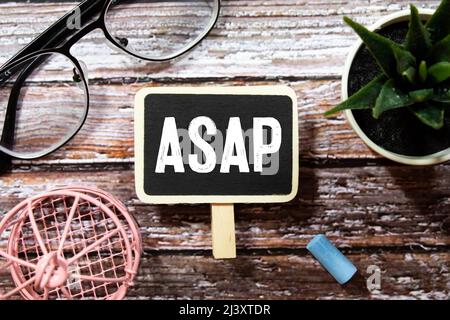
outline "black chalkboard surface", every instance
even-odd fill
[[[295,94],[289,87],[278,86],[272,87],[192,88],[146,88],[137,93],[135,117],[136,169],[136,187],[139,198],[147,203],[222,203],[283,202],[291,200],[297,192],[298,180],[298,139],[297,106]]]

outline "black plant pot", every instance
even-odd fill
[[[374,119],[371,114],[371,110],[346,110],[345,115],[352,128],[365,143],[374,151],[387,158],[400,163],[411,165],[433,165],[450,160],[450,112],[446,113],[444,129],[438,130],[430,128],[423,124],[406,108],[388,111],[378,119]],[[380,69],[360,39],[353,48],[347,60],[342,80],[342,99],[345,100],[380,73]],[[407,33],[410,11],[401,11],[382,19],[369,29],[375,30],[397,42],[403,42]],[[421,17],[426,20],[433,14],[434,10],[420,10]]]

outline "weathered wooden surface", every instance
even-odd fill
[[[301,168],[300,192],[295,200],[286,204],[236,205],[237,248],[265,249],[290,248],[304,248],[314,234],[325,233],[343,247],[363,248],[371,246],[391,248],[402,247],[440,247],[444,249],[450,245],[450,231],[444,223],[450,209],[449,187],[446,183],[450,174],[450,166],[436,167],[432,182],[426,183],[431,171],[420,168],[392,167],[319,168]],[[112,193],[124,202],[140,223],[146,248],[158,250],[190,250],[211,248],[210,225],[210,206],[160,206],[144,205],[138,201],[135,194],[133,173],[129,168],[105,170],[95,168],[87,172],[28,172],[3,175],[0,189],[3,207],[10,208],[23,198],[49,189],[71,184],[86,184],[96,186]],[[422,187],[417,187],[416,180],[422,181]]]
[[[140,88],[151,85],[155,86],[166,85],[186,86],[193,85],[219,85],[224,86],[289,84],[297,93],[299,105],[299,145],[301,158],[305,160],[350,159],[375,159],[379,157],[371,152],[353,132],[346,122],[343,116],[339,115],[332,119],[326,119],[322,113],[339,101],[340,89],[340,84],[338,80],[273,81],[234,80],[230,81],[223,80],[209,81],[197,80],[193,83],[189,78],[185,84],[177,80],[173,81],[165,80],[161,83],[105,84],[95,84],[90,86],[91,94],[91,106],[88,118],[82,130],[67,147],[41,160],[32,162],[36,164],[46,164],[63,163],[67,164],[116,162],[128,163],[132,161],[134,156],[133,107],[134,95]]]
[[[48,162],[62,160],[66,162],[81,159],[100,161],[124,161],[133,157],[132,114],[133,95],[140,87],[148,85],[206,85],[226,85],[287,83],[295,89],[299,97],[300,137],[300,147],[302,158],[331,159],[378,158],[352,132],[341,115],[333,119],[324,119],[322,113],[340,99],[340,76],[349,48],[357,37],[342,22],[342,15],[350,15],[359,21],[368,24],[375,22],[381,16],[406,8],[410,1],[333,1],[275,0],[270,1],[223,1],[224,6],[217,26],[203,43],[190,53],[174,62],[159,64],[141,62],[110,49],[106,44],[102,32],[95,32],[73,48],[74,55],[87,64],[91,82],[105,85],[92,87],[92,107],[86,127],[71,147],[42,160]],[[0,62],[5,61],[51,23],[74,5],[69,3],[38,2],[30,4],[0,4]],[[433,9],[438,1],[411,1]],[[115,88],[110,82],[118,84]]]
[[[425,7],[434,8],[439,1],[379,0],[370,1],[350,0],[269,0],[238,0],[230,1],[224,0],[221,15],[217,26],[208,39],[192,53],[173,63],[163,64],[136,64],[135,59],[126,57],[118,53],[112,53],[104,43],[101,33],[96,33],[89,42],[83,42],[77,50],[90,68],[90,74],[94,77],[140,77],[147,76],[151,78],[207,78],[247,76],[252,77],[338,77],[342,69],[344,60],[349,48],[356,37],[342,22],[342,15],[350,15],[367,24],[373,23],[382,16],[408,7],[409,3],[415,3]],[[35,0],[30,3],[2,3],[0,9],[1,20],[0,58],[5,60],[59,17],[74,6],[70,3],[63,3]],[[126,21],[128,26],[134,22],[131,18]],[[135,14],[143,14],[138,9]]]
[[[417,298],[450,299],[449,251],[450,245],[450,166],[444,165],[428,168],[412,168],[393,164],[372,153],[353,133],[342,116],[326,120],[321,113],[340,100],[340,77],[347,52],[356,38],[342,22],[342,15],[349,15],[366,24],[375,22],[379,17],[406,7],[411,2],[433,9],[439,1],[283,0],[225,1],[219,23],[208,39],[192,52],[174,62],[165,64],[142,63],[111,50],[106,46],[100,33],[93,34],[74,48],[74,54],[87,63],[91,82],[91,110],[84,128],[71,143],[51,156],[32,162],[15,161],[13,172],[0,176],[0,213],[5,212],[26,197],[56,187],[80,183],[96,186],[111,192],[124,202],[140,223],[146,253],[136,285],[130,292],[130,298],[265,298],[288,299],[371,298]],[[193,85],[251,85],[286,83],[294,88],[299,98],[300,142],[300,192],[294,201],[279,205],[236,205],[236,228],[238,259],[233,261],[214,261],[211,257],[210,219],[209,206],[152,206],[139,203],[134,192],[133,164],[133,98],[136,91],[144,86]],[[74,3],[36,0],[31,3],[0,3],[0,62],[5,60],[71,7]],[[316,233],[325,233],[347,253],[362,275],[346,286],[339,286],[304,249],[307,243]],[[368,265],[377,265],[383,270],[381,291],[368,292],[364,279]],[[2,273],[0,284],[9,282]]]
[[[345,286],[339,286],[331,276],[323,271],[321,266],[307,253],[300,251],[295,253],[276,252],[272,253],[240,253],[239,258],[235,260],[218,261],[203,253],[190,254],[152,253],[143,256],[141,271],[137,278],[136,285],[129,290],[128,299],[146,299],[150,296],[154,299],[314,299],[359,299],[450,299],[448,288],[449,273],[448,268],[449,253],[411,253],[407,252],[383,253],[379,251],[358,253],[345,252],[358,267],[361,272],[353,281]],[[382,290],[369,291],[366,287],[366,268],[371,265],[378,265],[382,270]],[[10,285],[6,275],[0,273],[0,286],[4,288]]]

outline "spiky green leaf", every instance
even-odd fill
[[[429,100],[434,94],[434,90],[432,89],[420,89],[422,90],[418,90],[409,92],[409,96],[413,99],[415,103],[421,103]]]
[[[450,0],[442,0],[441,3],[436,11],[426,24],[426,26],[430,33],[431,37],[432,43],[435,43],[441,40],[450,34]]]
[[[442,128],[444,124],[444,108],[441,106],[433,104],[429,102],[424,103],[416,105],[411,109],[417,118],[425,124],[433,128],[434,129],[438,130]]]
[[[426,61],[421,61],[420,65],[419,66],[419,78],[422,83],[425,83],[427,81],[428,77],[428,72],[427,65]]]
[[[446,62],[450,62],[450,35],[449,35],[434,45],[431,49],[429,55],[429,61],[433,63]]]
[[[443,62],[435,64],[428,69],[428,73],[434,83],[440,83],[450,78],[450,62]]]
[[[407,34],[406,41],[405,45],[407,50],[411,52],[415,56],[419,59],[423,59],[427,56],[428,51],[431,47],[431,41],[429,31],[425,28],[419,15],[418,9],[413,5],[411,5],[411,13],[408,33]]]
[[[383,84],[386,80],[386,78],[384,75],[380,75],[370,82],[356,93],[349,98],[332,109],[326,112],[324,116],[329,116],[341,111],[349,109],[369,109],[374,107],[377,98],[382,88]]]
[[[403,107],[413,105],[414,101],[409,95],[401,91],[396,88],[394,80],[390,79],[391,80],[386,81],[376,101],[375,106],[373,109],[373,117],[377,119],[379,118],[381,114],[389,110]]]
[[[417,69],[413,67],[411,67],[402,73],[403,80],[404,79],[410,83],[410,84],[415,85],[417,84]]]
[[[435,89],[434,91],[434,95],[431,98],[431,100],[441,103],[450,103],[450,85],[446,85]]]
[[[390,77],[397,77],[397,65],[395,56],[393,50],[394,47],[400,47],[400,45],[374,32],[369,31],[368,29],[347,17],[344,17],[344,21],[358,34],[369,50],[385,74]]]
[[[402,48],[398,47],[393,47],[393,51],[396,59],[397,69],[398,76],[399,75],[404,78],[406,77],[409,80],[408,76],[412,75],[408,73],[411,72],[411,68],[415,69],[417,63],[415,58],[412,53]]]

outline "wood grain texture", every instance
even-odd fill
[[[194,51],[175,62],[164,64],[136,64],[136,60],[111,51],[105,44],[101,33],[92,34],[91,39],[79,45],[74,51],[86,62],[93,77],[141,77],[145,75],[155,78],[209,78],[246,76],[257,77],[337,77],[341,73],[346,54],[356,37],[342,21],[343,15],[348,15],[366,24],[372,24],[382,16],[408,7],[409,3],[415,3],[428,8],[435,8],[439,1],[379,0],[371,1],[345,0],[270,0],[239,0],[231,1],[223,0],[223,8],[217,26],[209,37]],[[74,6],[75,3],[55,3],[3,3],[0,8],[0,61],[9,58],[22,46],[30,41],[50,24]],[[135,14],[153,16],[152,12],[136,10]],[[135,23],[133,17],[124,17],[128,25]]]
[[[434,167],[433,174],[426,168],[391,167],[321,168],[301,168],[300,189],[295,201],[285,204],[247,205],[236,205],[236,227],[237,247],[251,249],[304,248],[314,234],[325,233],[340,246],[353,248],[378,247],[389,249],[400,247],[410,248],[435,247],[447,250],[450,245],[450,228],[445,224],[450,208],[448,179],[450,166]],[[132,170],[103,170],[97,168],[93,172],[26,172],[3,175],[0,184],[0,208],[5,211],[27,197],[57,187],[73,184],[93,185],[110,192],[123,201],[138,220],[146,249],[157,250],[187,250],[200,249],[209,250],[211,246],[210,205],[194,206],[179,205],[173,206],[162,206],[144,205],[137,200],[134,189],[134,178]]]
[[[302,254],[263,256],[242,255],[237,260],[217,263],[210,258],[202,256],[184,257],[157,256],[144,259],[139,280],[143,282],[144,290],[134,289],[129,293],[138,297],[150,291],[155,292],[158,298],[192,298],[274,299],[319,298],[323,299],[340,298],[412,298],[449,299],[448,262],[450,257],[447,253],[437,254],[393,254],[365,253],[363,254],[347,254],[359,269],[362,276],[357,276],[345,287],[338,285],[335,281],[311,256]],[[368,292],[364,278],[368,266],[373,264],[380,266],[382,273],[382,289],[377,292]],[[180,273],[189,278],[193,286],[186,286],[185,281],[179,278]],[[150,283],[149,287],[144,286],[147,279]],[[433,279],[429,278],[430,273],[434,275]]]
[[[119,83],[108,83],[91,85],[91,106],[87,120],[82,129],[70,143],[58,151],[42,159],[30,163],[35,164],[55,164],[62,163],[66,164],[99,163],[131,163],[134,159],[134,95],[141,88],[151,86],[209,86],[270,85],[286,84],[293,88],[296,92],[298,99],[299,133],[299,144],[300,160],[311,161],[318,160],[323,161],[345,159],[380,159],[380,157],[369,150],[348,125],[342,114],[330,119],[323,117],[324,112],[336,104],[340,98],[340,84],[338,80],[271,81],[255,81],[251,79],[232,81],[223,80],[199,82],[166,81],[160,82],[117,84]],[[42,91],[47,89],[42,85]]]
[[[177,61],[166,64],[140,62],[121,53],[114,52],[105,45],[101,32],[93,33],[74,47],[74,55],[87,64],[91,82],[104,84],[91,87],[91,109],[87,124],[71,145],[43,160],[49,163],[61,161],[73,163],[94,160],[100,162],[131,161],[134,155],[132,124],[132,111],[134,92],[147,85],[200,85],[287,84],[295,89],[299,98],[300,142],[301,157],[308,159],[381,159],[370,151],[348,126],[342,115],[327,120],[322,113],[340,101],[340,88],[339,77],[347,54],[356,37],[342,22],[342,15],[349,15],[366,24],[374,23],[380,16],[406,8],[409,1],[331,1],[318,0],[311,2],[302,0],[264,1],[249,1],[223,1],[224,7],[217,26],[209,37],[197,48]],[[0,61],[4,61],[15,53],[22,46],[33,39],[53,21],[74,5],[70,3],[51,3],[16,4],[6,3],[1,5],[0,19]],[[424,7],[434,8],[439,1],[427,1]],[[310,79],[324,79],[315,82]]]
[[[136,284],[129,292],[129,298],[144,299],[188,298],[291,299],[373,298],[450,299],[449,251],[450,245],[450,166],[442,165],[429,168],[416,168],[394,165],[371,152],[351,130],[342,116],[327,119],[321,114],[340,100],[340,77],[346,56],[356,37],[342,22],[342,16],[348,15],[365,24],[373,23],[382,16],[406,8],[410,2],[428,8],[435,8],[439,1],[379,0],[269,0],[225,1],[217,27],[199,47],[176,61],[162,64],[144,63],[115,52],[106,46],[99,31],[91,34],[74,48],[73,53],[87,64],[91,86],[91,110],[85,126],[72,142],[51,156],[35,161],[15,161],[13,171],[0,176],[0,216],[26,197],[57,187],[80,183],[105,189],[124,201],[139,222],[146,252]],[[299,112],[300,184],[298,196],[288,204],[236,205],[236,234],[238,260],[216,261],[211,256],[210,206],[159,206],[145,205],[137,200],[134,189],[133,103],[135,93],[144,86],[228,86],[288,84],[298,95]],[[0,3],[0,63],[6,60],[75,4],[67,2],[32,0]],[[325,233],[355,263],[361,274],[346,286],[339,286],[304,249],[308,241],[317,233]],[[366,267],[377,264],[382,270],[382,290],[368,293],[365,285]],[[0,289],[12,286],[5,273],[0,273]],[[49,85],[40,83],[42,91]]]
[[[311,256],[301,251],[295,254],[240,254],[237,260],[218,261],[200,252],[188,255],[145,254],[143,258],[135,286],[130,288],[128,295],[129,299],[210,299],[359,299],[450,299],[450,290],[448,262],[450,258],[449,253],[392,253],[372,252],[356,253],[346,252],[347,256],[358,268],[360,272],[345,286],[340,286]],[[381,269],[381,290],[369,291],[366,286],[367,266],[376,265]],[[6,274],[0,274],[0,288],[11,288],[12,284]]]

